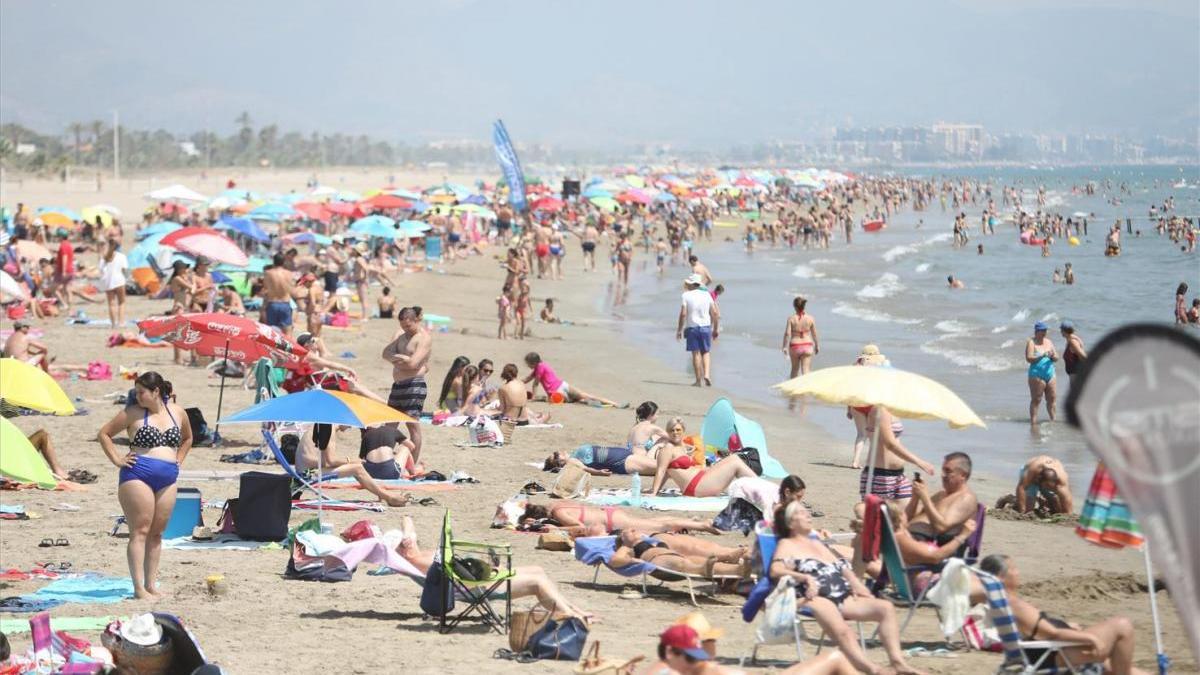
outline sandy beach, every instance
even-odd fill
[[[476,625],[442,636],[419,609],[420,587],[402,576],[370,576],[362,568],[349,583],[325,584],[284,580],[287,551],[163,551],[160,582],[168,597],[152,607],[179,615],[210,658],[234,673],[505,672],[567,673],[574,664],[545,661],[525,666],[491,657],[507,640]],[[581,273],[577,243],[571,242],[565,265],[567,279],[533,283],[534,308],[550,296],[573,325],[533,324],[532,339],[496,341],[495,299],[503,277],[495,246],[482,256],[404,275],[395,292],[400,306],[413,305],[453,319],[449,333],[435,333],[429,383],[434,392],[457,355],[521,365],[525,352],[537,351],[574,385],[619,402],[657,401],[661,420],[678,414],[697,433],[705,411],[723,391],[719,380],[712,389],[694,389],[680,359],[667,365],[644,354],[635,340],[621,337],[620,320],[602,301],[612,277],[602,260],[596,273]],[[541,404],[564,428],[522,430],[502,449],[459,449],[467,430],[425,426],[423,462],[442,473],[464,470],[482,482],[432,494],[441,504],[390,509],[384,513],[326,512],[335,532],[364,517],[386,530],[399,527],[403,515],[414,517],[422,545],[432,548],[445,510],[449,509],[456,535],[469,540],[512,543],[516,565],[541,565],[573,601],[601,617],[591,631],[606,657],[652,656],[660,630],[692,608],[682,585],[654,588],[645,600],[621,600],[622,579],[604,571],[593,587],[591,571],[568,554],[536,550],[536,535],[488,529],[495,506],[533,480],[549,485],[552,478],[527,464],[585,443],[621,445],[634,418],[631,410]],[[26,570],[40,561],[70,562],[74,569],[125,577],[125,541],[107,534],[120,510],[116,499],[117,473],[94,440],[99,427],[118,411],[111,398],[131,385],[116,379],[98,382],[64,380],[62,386],[88,413],[68,418],[29,416],[14,420],[24,432],[49,429],[64,466],[98,473],[99,481],[78,491],[27,490],[0,494],[4,504],[24,504],[36,519],[0,522],[0,567]],[[1154,670],[1154,640],[1141,553],[1098,549],[1077,537],[1069,525],[988,518],[983,553],[1008,553],[1021,565],[1025,595],[1047,611],[1085,625],[1118,613],[1130,617],[1137,630],[1136,665]],[[808,484],[807,501],[827,514],[815,522],[830,531],[846,531],[857,498],[858,472],[848,467],[853,425],[836,438],[784,411],[733,398],[738,411],[764,424],[772,454]],[[213,195],[230,176],[246,187],[264,191],[301,190],[311,172],[212,170],[205,181],[192,174],[105,182],[101,191],[66,191],[60,183],[7,178],[3,203],[62,204],[76,208],[103,201],[122,208],[127,225],[126,248],[132,245],[132,223],[147,205],[140,194],[176,182]],[[58,360],[77,364],[99,359],[137,371],[156,370],[173,383],[181,406],[202,408],[211,425],[217,418],[218,381],[203,369],[173,365],[171,349],[105,348],[108,329],[64,326],[62,318],[33,322]],[[322,334],[333,355],[354,353],[345,359],[368,388],[386,395],[391,373],[379,353],[396,329],[396,321],[376,319]],[[721,660],[733,663],[753,645],[753,626],[741,620],[742,597],[728,594],[700,600],[702,612],[726,633],[720,644]],[[263,468],[218,462],[218,456],[258,446],[257,424],[222,427],[223,448],[194,447],[183,469],[229,471]],[[1000,654],[957,651],[952,658],[912,657],[911,665],[935,673],[989,673],[1001,663]],[[1157,594],[1172,672],[1198,672],[1167,592]],[[325,169],[317,175],[338,189],[369,190],[388,181],[387,170]],[[128,601],[113,605],[63,605],[52,616],[129,616],[152,608],[147,603]],[[942,641],[932,610],[921,610],[904,634],[905,647],[939,647]],[[985,504],[1012,490],[1014,469],[1004,476],[976,474],[969,483]],[[207,501],[237,497],[237,480],[182,481],[180,485],[198,487]],[[426,185],[446,179],[470,184],[472,176],[396,171],[396,185]],[[131,297],[126,313],[134,320],[164,311],[168,302]],[[755,672],[770,672],[795,660],[790,646],[761,648],[768,663]],[[226,414],[252,404],[254,395],[231,381],[223,403]],[[204,581],[210,574],[224,574],[231,590],[219,598],[207,594]],[[0,595],[31,593],[44,581],[0,582]],[[931,463],[959,447],[916,447],[912,449]],[[70,547],[38,548],[46,537],[70,539]],[[633,274],[649,274],[654,261],[636,257]],[[625,477],[596,479],[599,486],[628,487]],[[358,433],[343,432],[339,448],[357,447]],[[292,511],[293,527],[315,515],[309,511]],[[730,546],[749,542],[737,533],[719,537]],[[12,637],[15,652],[28,647],[28,634]],[[83,306],[92,317],[105,317],[104,305]],[[671,333],[676,317],[663,315],[660,330]],[[712,241],[697,252],[741,244]],[[873,645],[868,656],[884,664],[883,650]],[[204,509],[205,523],[214,524],[219,511]],[[365,491],[342,490],[358,499],[371,498]],[[737,359],[717,346],[715,359]],[[78,511],[53,510],[63,502],[79,507]],[[667,275],[683,278],[685,267],[673,267]],[[867,335],[838,337],[868,342]],[[92,265],[94,252],[80,257]]]

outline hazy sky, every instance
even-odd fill
[[[801,139],[837,125],[904,125],[946,120],[984,123],[992,132],[1030,130],[1195,136],[1200,128],[1200,6],[1196,0],[855,0],[712,1],[592,0],[588,2],[475,0],[407,1],[206,0],[202,2],[3,0],[0,4],[0,120],[60,133],[72,120],[109,119],[115,107],[126,124],[189,132],[206,127],[229,134],[239,111],[248,110],[256,125],[275,122],[285,129],[340,131],[408,141],[470,137],[487,140],[491,119],[502,115],[515,139],[596,146],[646,140],[711,145],[772,139]]]

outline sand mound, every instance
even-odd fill
[[[991,508],[987,512],[987,517],[999,520],[1029,522],[1050,525],[1055,525],[1072,527],[1076,525],[1078,517],[1076,514],[1058,514],[1042,516],[1033,512],[1025,513],[1020,513],[1015,510],[1006,508],[1002,509]]]
[[[1138,576],[1131,573],[1097,573],[1090,575],[1074,576],[1063,578],[1026,583],[1020,589],[1021,594],[1026,597],[1045,599],[1107,601],[1125,602],[1132,596],[1147,594],[1148,586],[1145,576]],[[1156,590],[1164,589],[1162,582],[1156,580]]]

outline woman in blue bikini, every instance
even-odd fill
[[[1056,393],[1055,363],[1058,359],[1056,349],[1050,339],[1047,338],[1047,325],[1039,320],[1034,326],[1034,335],[1027,342],[1025,349],[1025,359],[1029,364],[1028,373],[1028,381],[1030,392],[1030,404],[1029,409],[1031,425],[1037,425],[1037,409],[1044,395],[1049,419],[1052,423],[1056,417],[1055,409]]]
[[[179,468],[192,446],[192,433],[186,411],[173,401],[171,384],[154,371],[142,373],[135,381],[136,402],[119,413],[100,429],[98,439],[108,459],[120,468],[118,496],[130,533],[127,549],[127,560],[136,598],[155,599],[163,597],[156,587],[158,567],[162,545],[162,535],[174,507]],[[130,438],[128,454],[119,455],[112,438],[123,430]]]

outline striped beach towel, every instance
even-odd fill
[[[989,619],[999,634],[1003,646],[1005,665],[1015,664],[1027,665],[1020,647],[1020,635],[1009,605],[1004,585],[992,575],[973,569],[983,585],[986,593]]]
[[[1140,548],[1144,541],[1139,529],[1126,503],[1118,494],[1116,485],[1104,464],[1099,463],[1096,470],[1076,528],[1076,534],[1088,541],[1101,546],[1111,548],[1133,547]]]

